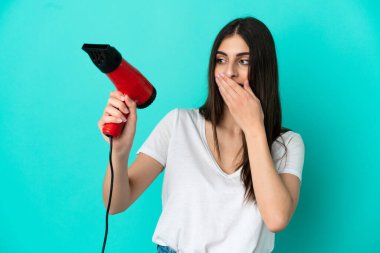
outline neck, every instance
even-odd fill
[[[238,136],[242,133],[242,131],[238,124],[235,121],[232,115],[229,110],[227,105],[224,106],[224,107],[222,119],[217,127],[218,128],[223,131],[229,134],[229,135]]]

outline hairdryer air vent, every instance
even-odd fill
[[[84,43],[82,47],[83,50],[88,53],[90,57],[93,62],[103,73],[107,73],[111,72],[117,68],[120,64],[122,60],[122,58],[119,52],[113,47],[108,44],[88,44]]]

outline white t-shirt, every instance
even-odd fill
[[[155,159],[164,166],[164,173],[162,193],[162,211],[152,238],[154,243],[170,247],[178,253],[223,253],[236,252],[240,253],[269,252],[273,251],[275,234],[269,231],[263,220],[255,202],[243,205],[244,195],[244,185],[240,178],[242,167],[230,175],[225,173],[216,162],[207,143],[205,135],[205,119],[199,112],[198,108],[185,109],[175,108],[165,115],[153,130],[136,154],[140,152],[144,153]],[[288,131],[282,135],[287,147],[287,155],[280,160],[285,151],[281,144],[274,142],[272,146],[272,158],[279,173],[292,173],[301,179],[304,159],[304,144],[300,135],[292,131]]]

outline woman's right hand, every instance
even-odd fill
[[[103,137],[107,143],[110,143],[109,137],[105,135],[102,131],[103,127],[105,123],[118,123],[126,122],[124,127],[122,131],[119,136],[113,139],[113,152],[120,154],[128,155],[132,147],[133,141],[135,135],[136,129],[137,116],[136,111],[136,102],[121,92],[116,90],[110,93],[110,97],[108,101],[102,116],[98,122],[98,127]]]

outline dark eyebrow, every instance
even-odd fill
[[[249,52],[243,52],[236,54],[236,56],[247,55],[249,55]],[[227,56],[227,54],[222,51],[218,51],[215,53],[219,54],[217,53]]]

